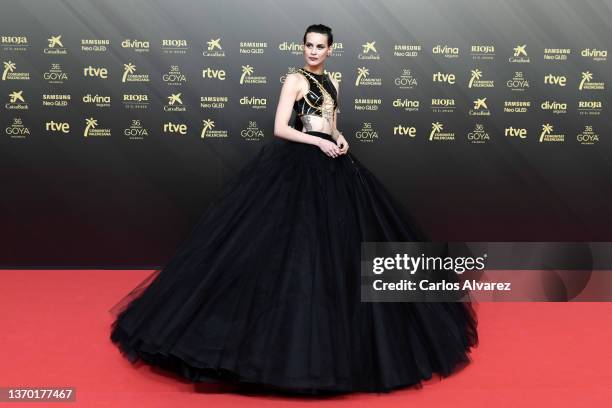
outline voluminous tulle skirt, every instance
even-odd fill
[[[301,393],[368,391],[386,391],[419,383],[436,373],[446,377],[469,361],[470,348],[477,345],[477,320],[472,302],[428,303],[360,302],[360,254],[362,241],[425,241],[423,234],[372,173],[352,153],[331,159],[315,146],[277,138],[262,147],[256,156],[231,179],[215,197],[170,260],[119,301],[111,310],[115,318],[112,324],[111,338],[130,361],[142,360],[196,382],[223,381]],[[327,134],[312,131],[308,133],[331,140]]]

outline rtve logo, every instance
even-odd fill
[[[512,127],[505,128],[504,133],[505,136],[512,137],[518,137],[524,140],[527,136],[527,129],[525,128],[517,128],[510,126]]]
[[[108,71],[106,68],[102,67],[97,68],[90,65],[90,66],[85,67],[83,72],[85,77],[98,77],[103,79],[107,79],[108,77]]]
[[[416,127],[412,126],[406,126],[398,125],[393,127],[393,134],[396,135],[406,135],[410,137],[415,137],[416,135]]]
[[[202,77],[205,78],[214,79],[225,80],[226,78],[226,74],[225,70],[221,69],[214,69],[209,67],[202,70]]]
[[[546,84],[553,85],[557,85],[562,87],[566,86],[567,78],[566,76],[562,75],[556,76],[558,75],[549,74],[544,77],[544,83]]]
[[[166,133],[178,133],[184,135],[187,133],[187,126],[186,124],[178,123],[177,124],[170,122],[168,122],[163,124],[163,132]]]
[[[433,74],[433,79],[432,77],[433,82],[443,82],[451,84],[455,84],[456,79],[455,74],[449,73],[451,74],[445,74],[438,71],[438,72]]]
[[[51,121],[45,123],[45,130],[54,132],[57,131],[64,133],[69,133],[70,129],[70,127],[69,123],[65,122],[59,122]]]

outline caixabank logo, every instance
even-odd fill
[[[22,111],[29,110],[29,106],[25,99],[23,94],[24,90],[14,90],[8,94],[8,102],[4,104],[5,109],[10,110],[15,110]]]
[[[65,55],[69,52],[64,46],[62,38],[62,35],[53,35],[47,39],[47,46],[43,49],[43,53],[50,55]]]
[[[364,43],[361,47],[361,51],[357,57],[360,60],[380,60],[381,58],[376,45],[376,41],[370,41]]]
[[[221,58],[226,56],[225,52],[221,44],[221,37],[212,38],[207,41],[203,50],[202,55],[206,57],[214,57]]]
[[[487,97],[483,97],[475,100],[473,102],[472,108],[468,110],[468,116],[476,116],[480,117],[485,116],[490,116],[491,114],[487,104]]]

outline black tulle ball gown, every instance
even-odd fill
[[[374,175],[350,152],[335,158],[328,157],[317,146],[276,138],[264,144],[258,152],[217,194],[169,261],[116,303],[111,310],[114,316],[110,338],[131,362],[141,360],[195,382],[216,382],[240,384],[285,392],[313,394],[356,392],[383,392],[420,383],[436,373],[445,378],[470,361],[469,352],[478,342],[476,313],[471,302],[419,303],[360,302],[360,246],[362,241],[426,241],[405,212]],[[306,130],[311,135],[333,140],[329,134]],[[315,76],[308,80],[320,80],[329,86],[329,79]]]

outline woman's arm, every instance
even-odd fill
[[[292,114],[293,106],[295,100],[300,90],[300,79],[297,73],[291,73],[286,76],[284,83],[282,87],[277,107],[274,124],[274,135],[292,141],[319,146],[321,138],[313,135],[310,135],[293,128],[288,124]]]
[[[331,133],[334,140],[337,140],[338,138],[341,134],[338,129],[337,126],[337,109],[334,110],[332,129]],[[339,82],[335,79],[330,76],[330,78],[332,82],[336,89],[337,100],[339,100]]]

